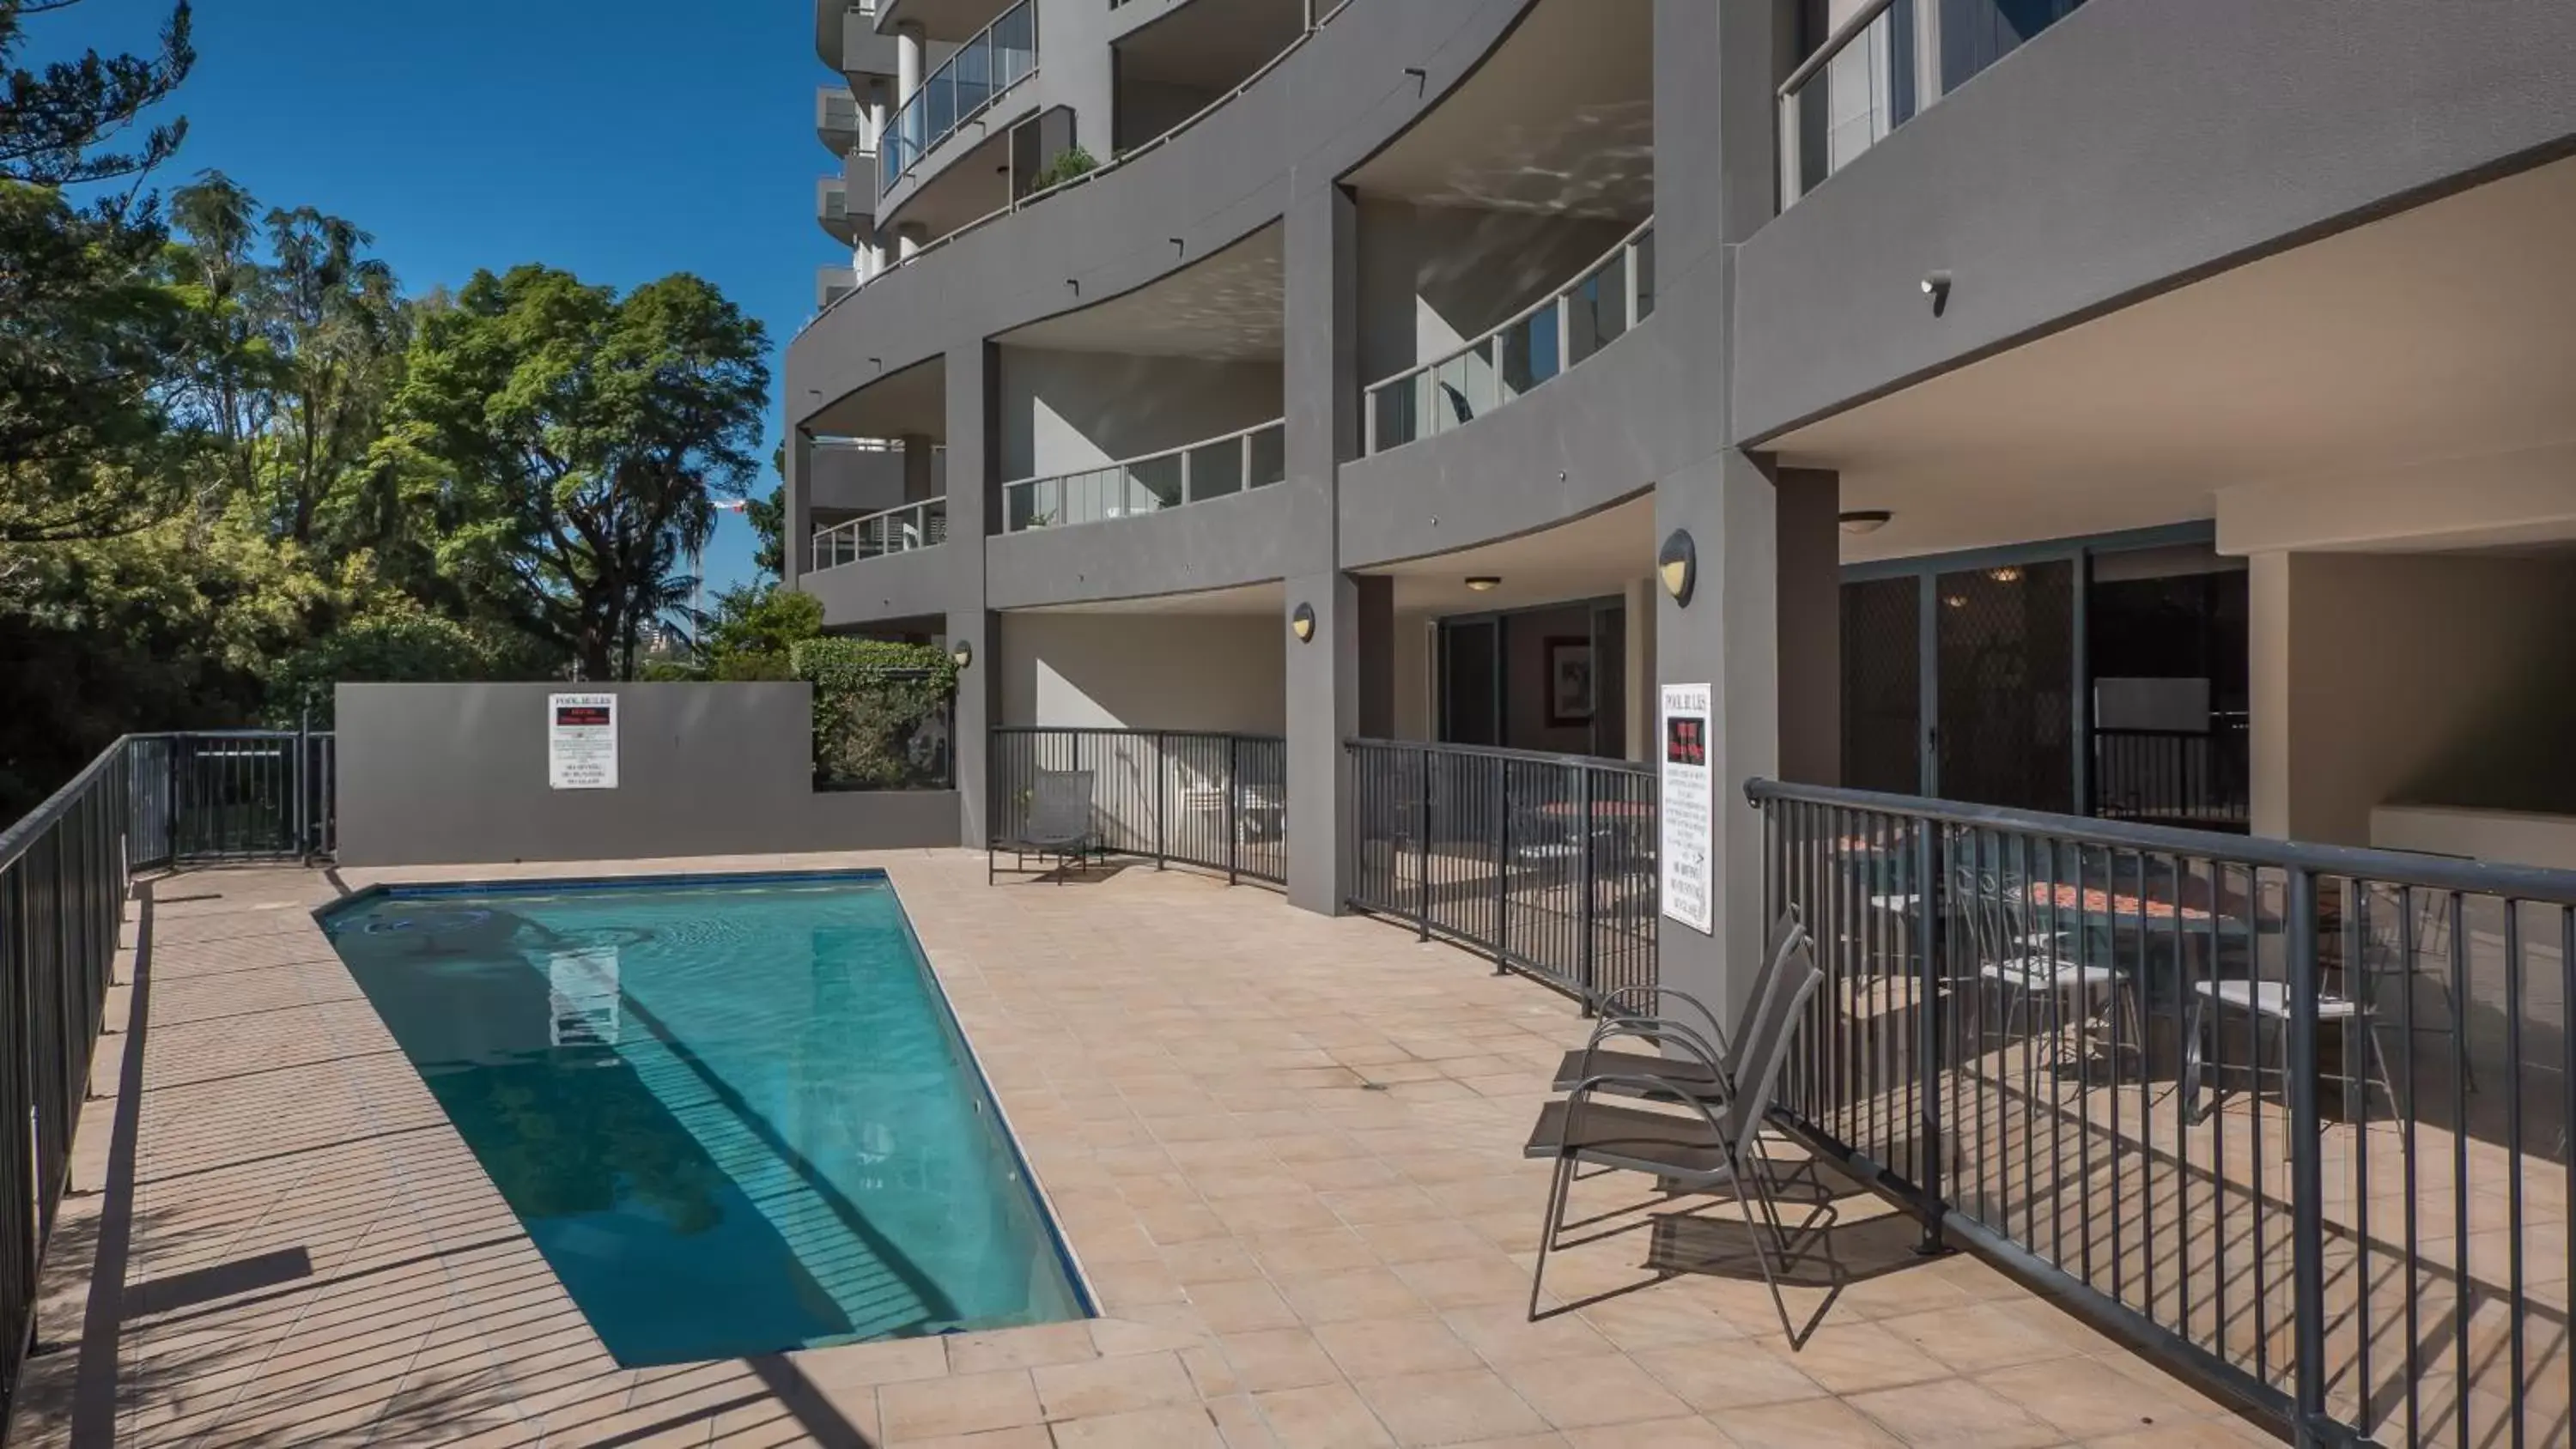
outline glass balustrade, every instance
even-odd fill
[[[947,540],[947,504],[943,496],[900,506],[816,530],[812,536],[813,569],[818,571],[865,560],[934,546]]]
[[[1563,288],[1453,352],[1369,386],[1365,401],[1366,451],[1374,453],[1453,430],[1537,388],[1601,350],[1651,314],[1653,307],[1653,231],[1648,221]]]
[[[1249,429],[1162,452],[1080,471],[1017,481],[1004,486],[1004,532],[1092,523],[1159,512],[1278,483],[1285,479],[1284,421],[1274,421]]]
[[[918,160],[1037,68],[1037,25],[1034,0],[1022,0],[952,54],[898,111],[880,147],[880,194],[893,187]]]

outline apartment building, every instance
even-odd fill
[[[1712,686],[1715,934],[1661,922],[1664,979],[1710,985],[1758,936],[1759,818],[1730,787],[1754,776],[2548,864],[2576,863],[2576,771],[2557,744],[2576,721],[2576,159],[2576,9],[2519,4],[2069,0],[821,0],[819,129],[847,167],[817,198],[823,227],[854,250],[789,353],[791,571],[839,629],[961,641],[972,655],[957,727],[967,841],[983,835],[979,753],[989,725],[1105,725],[1283,735],[1290,900],[1332,912],[1349,896],[1347,739],[1426,740],[1641,761],[1651,755],[1660,683]],[[1687,598],[1658,581],[1659,555],[1691,555]]]

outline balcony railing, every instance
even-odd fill
[[[2237,1399],[2300,1444],[2563,1444],[2569,1442],[2569,1125],[2576,1120],[2576,1048],[2568,1014],[2576,968],[2576,874],[2039,814],[1895,795],[1756,782],[1748,790],[1763,819],[1766,920],[1797,907],[1825,974],[1780,1084],[1787,1119],[1913,1208],[1930,1247],[1952,1238],[2000,1255],[2161,1362]]]
[[[1102,852],[1223,871],[1231,884],[1244,879],[1284,884],[1288,828],[1284,740],[1276,736],[1204,732],[1033,726],[992,728],[988,758],[988,841],[1008,852],[1012,842],[1027,840],[1038,779],[1042,774],[1088,774],[1093,847]]]
[[[816,530],[812,536],[813,569],[818,571],[864,560],[935,546],[947,540],[947,507],[944,495],[903,505]]]
[[[1413,925],[1425,940],[1436,934],[1489,954],[1498,966],[1522,972],[1589,1002],[1657,981],[1657,780],[1646,768],[1621,761],[1442,744],[1357,740],[1346,743],[1351,772],[1352,908]]]
[[[2104,729],[2093,730],[2092,813],[2103,818],[2206,829],[2245,831],[2250,815],[2250,743],[2246,721],[2240,716],[2204,732]]]
[[[816,102],[816,124],[818,136],[826,148],[838,154],[846,154],[863,140],[864,112],[845,85],[818,87]]]
[[[1867,0],[1791,73],[1778,89],[1781,204],[1784,208],[1855,159],[1898,126],[2079,6],[2078,0]]]
[[[1021,0],[966,43],[928,77],[892,119],[879,147],[880,195],[889,190],[927,153],[1037,69],[1037,14],[1034,0]]]
[[[1373,384],[1366,391],[1366,452],[1373,453],[1448,431],[1528,393],[1592,356],[1652,313],[1655,303],[1653,228],[1650,219],[1569,284],[1453,352]]]
[[[1284,420],[1276,420],[1234,433],[1085,471],[1026,479],[1004,485],[1004,532],[1086,523],[1157,512],[1282,482],[1285,476]]]

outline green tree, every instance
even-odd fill
[[[163,27],[157,56],[102,56],[94,50],[34,70],[18,63],[27,40],[26,17],[70,10],[82,0],[0,0],[0,135],[0,178],[48,188],[139,175],[168,160],[187,133],[184,118],[149,128],[132,150],[107,150],[151,108],[168,97],[186,77],[194,62],[190,6],[181,0]]]
[[[744,513],[757,538],[752,563],[759,574],[771,579],[784,578],[785,503],[783,489],[774,489],[765,496],[753,496],[746,499]]]
[[[383,465],[409,477],[408,486],[457,500],[457,525],[440,543],[442,566],[463,578],[473,604],[572,658],[590,678],[632,677],[643,629],[667,616],[688,593],[679,565],[704,547],[718,497],[741,497],[752,475],[768,385],[765,330],[698,277],[677,274],[620,296],[556,269],[524,265],[501,276],[480,272],[445,306],[422,310],[393,407]]]

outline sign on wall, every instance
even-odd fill
[[[555,790],[618,788],[617,696],[611,692],[586,694],[552,694],[548,696],[548,746],[550,786]]]
[[[1666,684],[1661,687],[1660,719],[1664,753],[1661,780],[1661,898],[1663,914],[1705,933],[1713,933],[1713,888],[1714,792],[1710,728],[1710,684]]]

